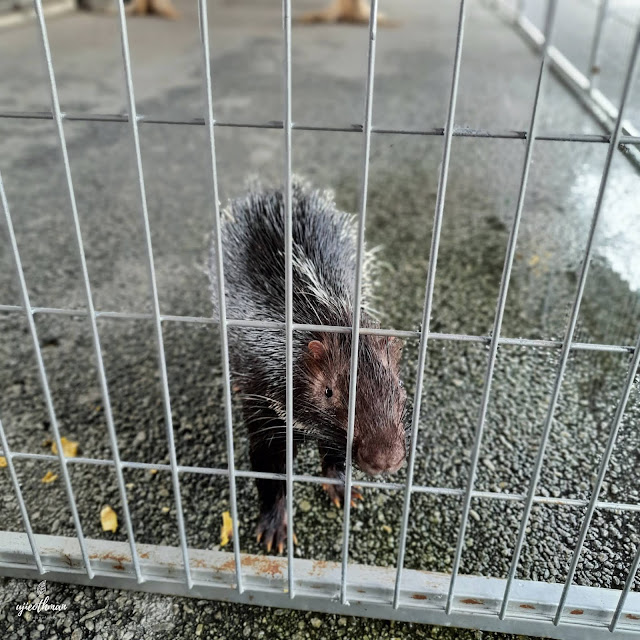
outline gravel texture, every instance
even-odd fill
[[[434,332],[487,335],[491,329],[507,237],[517,199],[524,145],[522,141],[454,138],[431,327]],[[607,148],[601,144],[540,142],[536,148],[502,335],[561,340]],[[0,620],[17,637],[88,637],[164,637],[164,633],[225,637],[244,626],[246,637],[377,637],[490,638],[494,635],[237,606],[50,584],[52,599],[74,603],[63,617],[28,621],[3,607]],[[149,313],[149,285],[141,232],[137,183],[127,126],[119,123],[68,122],[65,127],[96,309]],[[205,266],[212,212],[205,127],[144,124],[140,130],[161,308],[164,314],[210,316]],[[377,134],[373,137],[366,241],[380,247],[383,271],[376,291],[384,326],[414,330],[420,323],[442,138]],[[83,308],[83,293],[58,148],[51,122],[0,119],[0,162],[33,305]],[[456,3],[416,7],[407,1],[380,7],[405,21],[402,27],[379,32],[374,115],[377,126],[427,128],[444,123],[455,35]],[[562,498],[588,498],[630,358],[581,350],[571,354],[537,493]],[[498,356],[476,484],[480,490],[513,493],[526,491],[557,364],[558,350],[502,346]],[[466,483],[488,352],[482,344],[433,340],[429,347],[415,482],[462,489]],[[253,1],[241,4],[215,2],[211,9],[215,109],[219,121],[268,121],[282,117],[281,42],[278,9]],[[481,4],[471,2],[465,38],[457,124],[494,129],[526,129],[538,66],[534,55],[512,31]],[[640,318],[632,264],[640,243],[630,227],[638,192],[637,172],[622,157],[616,158],[580,319],[578,340],[632,345]],[[177,454],[182,465],[226,466],[218,335],[216,327],[165,322],[164,334]],[[168,463],[153,328],[149,320],[98,320],[121,458],[152,463]],[[293,28],[293,120],[318,125],[361,121],[367,37],[364,29],[344,27]],[[131,20],[130,29],[139,112],[160,117],[198,117],[203,113],[196,15],[185,2],[183,21]],[[61,433],[80,442],[83,457],[110,457],[87,319],[38,314],[36,321]],[[83,14],[52,20],[49,27],[63,110],[101,113],[122,111],[124,98],[115,21],[105,17]],[[41,452],[50,430],[25,321],[18,313],[0,313],[0,412],[13,450]],[[293,168],[318,185],[334,188],[339,206],[357,211],[363,141],[358,134],[295,131],[293,138]],[[552,582],[564,581],[584,509],[550,505],[534,507],[517,576]],[[598,510],[575,579],[580,584],[620,588],[638,543],[638,518],[631,512]],[[505,578],[523,506],[519,502],[474,500],[461,571]],[[222,200],[241,192],[248,173],[276,182],[281,179],[282,131],[218,128],[216,134]],[[451,570],[460,514],[460,498],[420,495],[413,500],[406,566],[435,571]],[[49,106],[34,26],[6,32],[0,44],[0,110],[43,110]],[[402,504],[396,492],[367,489],[363,505],[353,512],[351,558],[355,562],[394,565]],[[179,542],[169,473],[126,470],[136,541],[172,545]],[[341,516],[316,484],[295,487],[297,555],[337,561],[341,552]],[[216,549],[222,512],[229,508],[227,482],[214,476],[182,474],[181,487],[190,546]],[[20,460],[17,467],[36,532],[72,536],[74,531],[61,481],[43,485],[40,479],[57,465]],[[98,514],[105,503],[122,512],[113,472],[105,467],[71,465],[72,481],[86,536],[125,541],[124,531],[102,533]],[[601,499],[638,504],[638,386],[633,391]],[[597,127],[553,77],[544,92],[540,131],[598,132]],[[256,498],[252,482],[238,479],[241,549],[255,553]],[[20,304],[4,227],[0,226],[0,304]],[[0,470],[0,510],[3,530],[23,530],[7,474]],[[408,340],[402,365],[409,396],[413,393],[418,342]],[[34,584],[7,579],[2,591],[7,602],[25,601]],[[249,469],[247,443],[236,411],[236,467]],[[299,455],[298,470],[319,473],[318,454],[309,448]]]
[[[174,637],[229,640],[246,638],[295,640],[345,638],[360,638],[364,640],[395,640],[414,638],[428,638],[442,640],[525,640],[524,636],[520,636],[351,617],[248,606],[184,598],[171,598],[157,595],[91,588],[71,588],[66,585],[47,583],[47,592],[52,602],[69,605],[66,611],[54,614],[30,614],[26,611],[20,619],[12,606],[0,607],[0,624],[7,638],[29,638],[51,640],[62,638],[74,640],[131,640]],[[4,595],[20,603],[35,596],[36,582],[9,580],[4,583]]]

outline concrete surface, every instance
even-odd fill
[[[491,329],[508,230],[515,206],[524,150],[523,141],[455,138],[453,147],[431,330],[486,335]],[[536,148],[503,331],[509,337],[561,338],[606,150],[603,144],[540,142]],[[336,637],[491,637],[495,636],[311,615],[52,585],[51,594],[75,603],[63,620],[16,618],[11,606],[0,608],[0,622],[12,637],[102,637],[192,636],[199,623],[206,637],[233,637],[242,622],[250,637]],[[129,128],[122,123],[68,122],[65,127],[96,309],[149,312],[149,291]],[[143,124],[140,131],[162,313],[210,316],[205,266],[212,212],[205,127]],[[386,326],[410,330],[420,323],[442,138],[380,134],[373,137],[367,235],[386,265],[377,303]],[[33,305],[82,308],[83,294],[58,148],[51,121],[0,119],[0,162]],[[455,36],[456,4],[403,2],[381,2],[381,10],[402,20],[402,27],[379,31],[374,110],[376,126],[424,129],[444,124]],[[210,11],[216,117],[222,121],[265,121],[282,119],[282,48],[279,4],[214,2]],[[515,493],[526,491],[554,374],[558,350],[500,347],[476,488]],[[571,355],[538,493],[565,498],[588,498],[629,357],[581,351]],[[430,347],[415,482],[455,488],[465,487],[488,350],[474,343],[433,342]],[[638,175],[619,153],[614,165],[579,328],[578,340],[632,345],[640,323],[637,231]],[[536,58],[514,33],[479,2],[470,2],[456,124],[487,129],[527,129],[537,70]],[[215,327],[165,323],[164,332],[178,458],[185,465],[225,466],[218,340]],[[152,328],[148,321],[100,320],[99,327],[122,459],[159,463],[168,461]],[[367,30],[343,26],[293,27],[293,118],[313,125],[348,124],[362,121]],[[200,117],[203,113],[196,5],[184,2],[181,22],[135,19],[129,25],[139,112],[157,117]],[[117,114],[125,103],[117,24],[112,17],[81,13],[49,21],[49,32],[63,111]],[[36,319],[62,434],[79,441],[83,456],[110,457],[87,319],[37,314]],[[13,450],[41,452],[50,429],[24,319],[17,313],[0,313],[0,412]],[[335,191],[341,207],[357,211],[363,141],[357,133],[294,132],[293,170]],[[248,173],[276,183],[282,178],[282,131],[218,127],[216,131],[222,200],[241,192]],[[0,42],[0,111],[47,110],[49,102],[37,31],[33,25],[3,33]],[[638,543],[638,519],[632,512],[597,511],[576,577],[578,583],[620,588]],[[564,580],[583,509],[566,506],[535,506],[518,576],[555,582]],[[461,571],[503,577],[507,573],[522,504],[475,499]],[[421,495],[414,499],[406,566],[437,571],[450,571],[460,514],[460,499]],[[396,559],[401,502],[392,491],[368,490],[363,505],[352,514],[352,560],[392,566]],[[177,544],[177,528],[168,473],[126,472],[136,537],[140,542]],[[340,516],[318,486],[295,486],[298,555],[333,560],[340,556]],[[212,548],[218,544],[221,513],[229,508],[226,481],[212,476],[182,475],[181,484],[190,546]],[[36,532],[75,535],[61,483],[39,481],[54,465],[20,461],[17,466]],[[121,513],[114,477],[103,467],[72,465],[72,479],[86,535],[123,540],[124,532],[102,533],[98,514],[105,503]],[[638,389],[634,389],[602,499],[638,504]],[[597,132],[597,126],[553,77],[544,92],[540,131]],[[254,553],[255,495],[251,482],[238,480],[241,548]],[[0,225],[0,304],[20,304],[4,227]],[[6,472],[0,472],[0,511],[4,530],[23,530]],[[33,585],[9,579],[3,582],[4,601],[22,602]],[[410,396],[413,391],[417,343],[407,342],[403,367]],[[249,467],[245,436],[236,412],[236,466]],[[296,464],[302,472],[319,472],[317,454],[307,449]],[[294,2],[295,13],[316,5]]]

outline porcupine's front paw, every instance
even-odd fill
[[[344,502],[344,495],[345,489],[344,485],[332,484],[322,484],[322,488],[327,492],[330,498],[336,507],[340,508]],[[344,472],[335,467],[329,467],[322,470],[325,477],[333,479],[337,479],[344,483]],[[356,500],[363,500],[363,497],[358,488],[352,485],[351,492],[351,506],[356,507]]]
[[[258,526],[256,530],[256,537],[258,542],[263,544],[267,552],[271,552],[272,548],[276,550],[281,554],[287,541],[287,522],[286,499],[284,496],[278,499],[271,509],[261,513]],[[293,536],[294,544],[297,544],[297,539],[294,533]]]

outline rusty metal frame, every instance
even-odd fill
[[[48,580],[100,587],[117,588],[259,605],[470,628],[540,636],[565,640],[602,640],[613,637],[607,626],[618,602],[618,591],[591,587],[573,586],[567,602],[567,620],[558,628],[553,623],[552,618],[562,591],[562,585],[530,581],[515,581],[510,599],[508,619],[500,620],[498,616],[506,580],[459,574],[452,615],[445,614],[444,608],[448,595],[450,575],[445,574],[404,569],[398,609],[392,605],[396,579],[396,568],[349,564],[348,605],[341,602],[341,563],[309,560],[296,558],[296,597],[291,599],[288,592],[287,558],[242,554],[243,578],[245,589],[241,594],[235,587],[235,562],[233,553],[189,548],[191,588],[186,587],[181,548],[137,543],[140,564],[146,579],[141,583],[136,582],[129,543],[85,539],[95,573],[92,579],[87,578],[77,539],[54,536],[35,535]],[[43,579],[34,563],[27,534],[0,532],[0,564],[3,574],[20,578]],[[618,625],[615,638],[637,638],[640,633],[640,615],[626,613]],[[640,593],[632,592],[627,597],[626,611],[640,612]]]

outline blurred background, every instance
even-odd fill
[[[459,5],[445,1],[380,0],[380,10],[395,24],[378,29],[373,112],[373,133],[366,241],[379,249],[383,269],[375,303],[385,328],[416,330],[420,326],[443,137],[424,134],[445,125]],[[126,113],[126,96],[118,21],[110,5],[86,4],[82,11],[43,0],[61,108],[96,310],[149,314],[151,305],[131,131],[127,122],[92,120],[93,115]],[[197,2],[174,0],[180,18],[130,17],[128,24],[147,195],[162,314],[211,317],[206,266],[213,211],[206,128],[197,123],[205,114]],[[33,306],[83,310],[85,301],[59,145],[52,120],[26,116],[50,112],[49,88],[37,23],[11,1],[0,3],[0,115],[0,167]],[[561,341],[564,334],[607,150],[603,142],[539,140],[535,147],[503,328],[504,337]],[[491,330],[509,230],[516,207],[525,149],[523,137],[453,137],[431,331],[487,336]],[[366,25],[304,24],[294,19],[327,6],[323,0],[293,0],[292,105],[294,124],[314,129],[293,131],[293,170],[320,188],[333,189],[340,208],[357,213],[362,171],[362,133],[368,40]],[[211,0],[209,9],[214,115],[219,124],[266,125],[283,120],[284,107],[281,3],[261,0]],[[640,182],[634,154],[615,152],[576,337],[580,343],[633,346],[640,328]],[[468,1],[455,126],[494,134],[528,130],[540,57],[492,1]],[[538,491],[541,496],[587,500],[629,364],[629,352],[574,350],[569,361]],[[557,367],[557,347],[500,347],[477,481],[478,490],[515,494],[526,492]],[[436,340],[430,342],[415,483],[461,490],[465,487],[488,354],[483,343]],[[219,339],[216,325],[163,322],[178,459],[182,465],[226,467]],[[98,324],[122,459],[152,463],[168,463],[153,327],[151,320],[100,318]],[[83,457],[111,457],[87,317],[38,313],[35,317],[62,435],[79,442]],[[4,223],[0,225],[0,413],[12,450],[40,453],[51,431],[25,321]],[[640,10],[634,0],[610,0],[595,72],[590,50],[600,3],[589,0],[560,0],[553,43],[617,108]],[[284,131],[276,124],[270,128],[219,126],[215,129],[221,202],[243,193],[250,175],[272,185],[283,182]],[[518,577],[556,582],[564,580],[584,508],[572,503],[535,506]],[[620,588],[638,543],[638,519],[631,510],[598,509],[576,578],[581,584]],[[505,578],[522,509],[521,501],[474,500],[462,572]],[[460,514],[460,496],[417,495],[413,499],[406,566],[450,572]],[[352,513],[351,560],[388,566],[395,564],[402,503],[395,491],[367,490],[363,506]],[[178,543],[169,473],[125,470],[137,542]],[[334,561],[340,558],[341,516],[316,484],[295,487],[297,555]],[[190,546],[217,549],[222,511],[229,509],[226,479],[208,475],[180,475]],[[75,535],[61,481],[40,483],[56,463],[17,459],[16,463],[37,533]],[[601,500],[640,506],[638,478],[640,396],[634,387]],[[608,133],[563,81],[549,73],[541,100],[538,131],[540,135]],[[106,503],[122,513],[112,468],[77,464],[69,466],[86,535],[125,540],[124,530],[103,533],[98,513]],[[253,534],[258,509],[252,481],[238,479],[242,551],[259,552]],[[23,530],[7,474],[0,469],[2,530]],[[402,366],[410,398],[416,373],[417,340],[408,340]],[[236,467],[249,469],[246,440],[238,411],[235,415]],[[625,118],[640,127],[640,84],[637,71]],[[524,15],[542,30],[546,2],[526,2]],[[318,454],[311,448],[300,456],[296,469],[318,474]]]

